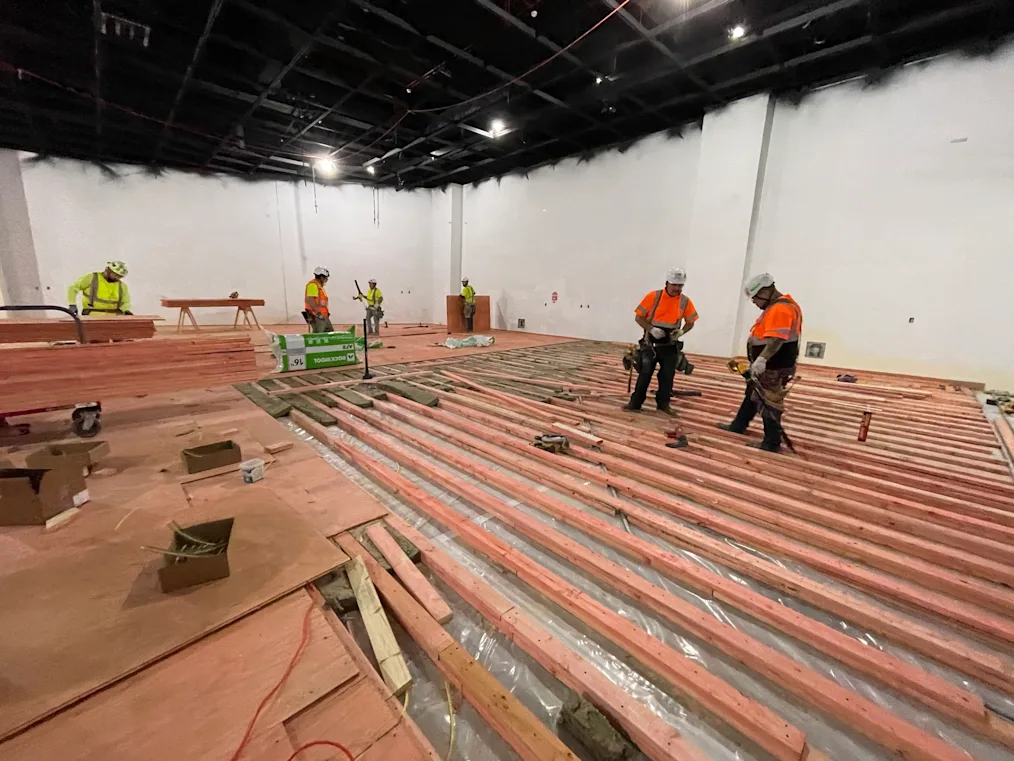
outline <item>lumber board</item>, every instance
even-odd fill
[[[664,572],[703,595],[723,599],[741,610],[808,645],[827,654],[950,717],[968,724],[973,730],[984,731],[985,707],[978,697],[903,661],[867,647],[850,637],[753,592],[744,587],[663,550],[651,543],[624,532],[607,522],[589,515],[543,492],[456,454],[452,449],[431,447],[424,438],[406,434],[406,440],[434,456],[496,488],[541,509],[650,567]],[[383,404],[384,412],[492,460],[532,480],[553,486],[586,502],[599,502],[611,513],[624,512],[630,518],[654,515],[647,511],[580,484],[550,468],[533,463],[533,450],[523,450],[525,457],[508,453],[502,440],[488,442],[447,426],[436,427],[398,412],[398,404]],[[456,427],[475,431],[479,428],[458,420]],[[486,430],[484,434],[489,439],[499,438]]]
[[[816,606],[905,645],[925,656],[969,674],[1009,694],[1014,694],[1014,665],[959,641],[947,638],[911,618],[869,603],[855,596],[843,593],[779,565],[761,560],[754,555],[629,502],[583,486],[585,480],[604,486],[609,484],[609,475],[591,464],[541,451],[529,446],[530,430],[514,430],[512,436],[496,431],[497,420],[482,413],[474,423],[465,415],[451,413],[452,405],[445,400],[444,409],[431,409],[393,398],[392,404],[446,424],[446,430],[467,431],[477,438],[546,465],[552,469],[524,469],[525,476],[553,485],[611,514],[623,510],[633,524],[650,533],[673,542]]]
[[[265,304],[265,299],[258,299],[238,298],[234,299],[228,298],[221,299],[209,298],[187,299],[176,299],[164,298],[160,301],[163,308],[190,308],[213,307],[234,307],[241,308],[258,306],[262,308]]]
[[[440,626],[415,599],[379,566],[367,552],[350,537],[340,537],[341,546],[353,557],[353,563],[362,562],[400,623],[419,644],[434,663],[457,688],[482,717],[496,730],[524,761],[578,761],[572,752],[508,690],[451,637]]]
[[[8,688],[0,718],[0,737],[7,736],[100,689],[114,683],[347,562],[347,557],[285,505],[269,495],[252,500],[242,495],[200,508],[189,508],[177,518],[188,523],[234,516],[235,522],[229,551],[230,577],[172,594],[162,594],[156,574],[162,556],[143,550],[142,545],[167,546],[171,531],[161,526],[118,535],[98,545],[72,546],[48,557],[47,561],[0,577],[0,607],[6,617],[0,631],[0,648],[5,654],[4,680]]]
[[[392,570],[406,588],[438,623],[443,624],[450,620],[453,614],[448,605],[413,563],[380,522],[367,527],[366,534],[391,566]]]
[[[1014,645],[1014,622],[968,602],[962,589],[956,598],[925,589],[841,558],[820,548],[814,548],[786,538],[779,533],[738,521],[671,496],[666,490],[682,488],[678,480],[641,467],[636,478],[598,472],[603,486],[613,487],[620,493],[651,505],[678,518],[710,529],[754,548],[773,552],[778,555],[791,558],[877,596],[931,613],[978,635],[984,635]],[[485,416],[484,420],[505,430],[516,430],[517,426]],[[597,453],[584,455],[588,461],[601,462]],[[523,428],[521,434],[531,436],[537,429]],[[582,449],[572,450],[573,456],[582,457]],[[455,409],[455,404],[445,404],[449,410]],[[640,481],[642,476],[647,480],[647,484]],[[594,473],[587,478],[595,480]]]
[[[224,385],[255,378],[260,374],[253,346],[248,338],[239,341],[210,338],[190,341],[167,340],[59,346],[0,348],[0,412],[64,405],[151,393]]]
[[[35,342],[77,341],[79,339],[75,322],[69,318],[51,319],[0,319],[0,344]],[[95,317],[83,316],[79,318],[82,322],[86,341],[105,341],[139,339],[151,339],[155,334],[155,318],[139,316]]]
[[[652,761],[704,761],[704,755],[666,722],[653,714],[643,703],[630,700],[629,694],[607,679],[596,667],[560,642],[481,579],[434,545],[419,532],[393,515],[388,522],[421,549],[424,563],[450,587],[484,616],[489,621],[568,687],[583,695],[630,736],[642,752]]]
[[[395,695],[400,695],[410,687],[412,680],[399,645],[396,640],[373,583],[360,557],[353,557],[346,570],[376,658],[383,677]]]
[[[334,437],[308,419],[297,414],[297,421],[357,466],[375,475],[385,488],[392,488],[433,519],[457,532],[459,538],[475,550],[514,572],[524,581],[549,599],[610,639],[679,690],[757,743],[780,761],[797,761],[804,756],[805,738],[799,730],[786,722],[769,709],[753,701],[721,680],[606,607],[497,539],[393,471],[365,457],[353,447]],[[343,419],[338,425],[358,437],[373,438],[364,424]]]
[[[180,759],[226,759],[235,751],[261,697],[279,680],[299,643],[306,613],[313,604],[304,592],[296,591],[210,636],[62,712],[0,745],[0,756],[7,761],[38,761],[43,758],[69,761],[176,761]],[[291,674],[256,724],[253,741],[242,757],[256,758],[277,742],[278,736],[271,729],[310,706],[318,697],[356,679],[361,671],[315,605],[309,612],[309,641]]]
[[[488,512],[548,550],[578,566],[587,573],[642,604],[788,690],[893,751],[914,759],[963,758],[962,752],[915,727],[880,706],[752,638],[742,632],[567,537],[538,520],[515,510],[494,496],[478,491],[448,470],[433,465],[405,449],[380,448],[383,453]],[[613,545],[626,550],[636,547],[630,554],[655,567],[665,558],[646,541],[635,541],[620,530],[601,520],[582,515],[519,481],[461,456],[452,449],[393,426],[384,425],[376,416],[364,416],[374,427],[394,435],[442,461],[449,462],[485,482],[529,504],[553,507],[552,516],[573,521],[590,536],[613,537]],[[942,679],[936,682],[932,693],[917,690],[921,681],[930,681],[930,675],[907,668],[901,661],[891,661],[893,678],[904,679],[917,697],[951,716],[985,725],[985,707],[970,693],[949,687]],[[792,634],[813,633],[829,638],[831,634],[810,628],[803,620],[784,615],[778,619],[783,624],[793,623]],[[697,571],[689,562],[669,561],[667,569],[682,568],[682,577],[693,578]],[[862,645],[847,651],[843,639],[836,654],[861,655]],[[779,613],[778,607],[766,607],[769,620]],[[756,615],[764,610],[759,604],[749,611]],[[371,436],[368,443],[379,448],[376,438]],[[704,586],[726,588],[715,581]],[[820,644],[820,637],[814,637],[809,644]],[[729,587],[729,597],[737,593]]]

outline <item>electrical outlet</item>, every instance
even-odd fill
[[[826,342],[806,342],[805,351],[805,358],[823,359],[825,355]]]
[[[518,330],[519,329],[524,329],[525,327],[525,319],[523,318],[518,318],[517,323]]]

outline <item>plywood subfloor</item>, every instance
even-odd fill
[[[143,550],[141,545],[168,546],[169,528],[146,527],[92,546],[72,547],[48,555],[45,561],[0,577],[0,649],[4,654],[0,736],[4,736],[171,653],[343,564],[348,557],[271,494],[240,495],[175,514],[183,524],[234,516],[235,522],[229,549],[230,577],[170,594],[161,593],[157,575],[162,556]]]

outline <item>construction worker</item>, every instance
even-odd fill
[[[78,314],[77,300],[78,294],[82,293],[82,305],[81,314],[100,313],[124,315],[132,315],[129,291],[123,279],[128,273],[126,265],[121,261],[109,261],[103,272],[94,272],[85,275],[70,285],[67,294],[70,312]]]
[[[310,333],[322,333],[333,332],[333,327],[329,317],[328,299],[324,286],[329,278],[329,271],[325,268],[319,267],[314,270],[314,278],[308,282],[305,288],[305,310],[303,314],[310,328]]]
[[[657,365],[658,388],[656,394],[656,405],[658,410],[669,415],[675,414],[670,406],[674,376],[682,353],[682,343],[679,339],[692,330],[698,318],[696,309],[691,299],[682,292],[687,278],[685,271],[679,268],[668,270],[664,289],[648,292],[635,310],[635,323],[645,331],[639,344],[636,386],[624,410],[639,412],[645,400],[652,376]]]
[[[750,279],[745,285],[744,292],[762,312],[752,327],[747,344],[747,355],[752,365],[746,373],[747,385],[745,396],[737,414],[730,424],[719,424],[719,428],[743,435],[759,408],[765,430],[762,442],[750,445],[766,451],[779,452],[783,435],[781,420],[790,381],[795,376],[802,325],[802,314],[800,306],[791,296],[778,291],[772,275],[763,273]]]
[[[469,283],[468,277],[462,279],[462,290],[460,296],[463,303],[463,314],[465,318],[468,333],[473,331],[473,319],[475,311],[475,289]]]
[[[381,306],[383,302],[383,295],[377,286],[377,282],[374,278],[369,281],[369,288],[366,294],[359,293],[354,299],[365,302],[366,308],[367,328],[368,332],[379,335],[379,330],[380,320],[384,313]]]

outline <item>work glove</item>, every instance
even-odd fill
[[[765,372],[767,368],[767,358],[760,356],[750,365],[750,370],[752,377],[757,377]]]
[[[68,307],[71,314],[76,315],[78,314],[78,308],[76,304],[72,304]]]
[[[665,338],[665,332],[662,328],[656,327],[652,327],[649,332],[649,335],[653,338],[657,340],[661,340]]]

